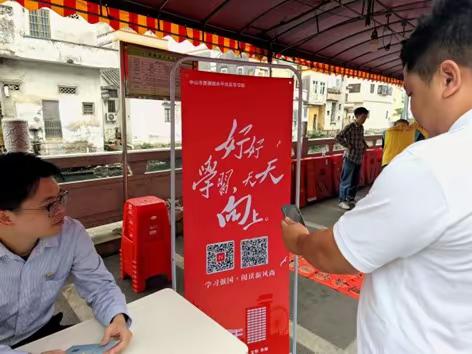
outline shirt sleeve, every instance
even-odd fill
[[[345,258],[353,267],[362,272],[369,273],[396,259],[408,257],[420,251],[433,243],[442,236],[448,225],[448,209],[447,202],[440,185],[426,164],[408,152],[400,156],[384,169],[377,179],[368,195],[360,201],[352,211],[345,214],[334,226],[334,236],[338,247]]]
[[[0,354],[31,354],[23,351],[19,351],[11,349],[9,346],[3,345],[0,344]]]
[[[88,304],[92,307],[96,319],[105,326],[108,326],[114,317],[119,314],[125,314],[128,320],[128,325],[132,324],[127,309],[125,297],[117,285],[113,277],[106,268],[101,257],[97,253],[92,242],[90,237],[82,225],[78,221],[74,220],[76,230],[74,235],[75,243],[75,250],[73,263],[71,272],[74,278],[74,283],[80,296],[84,298]]]
[[[349,147],[349,133],[351,128],[351,124],[349,124],[342,130],[337,134],[335,140],[340,144],[345,147]]]

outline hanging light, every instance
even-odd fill
[[[372,32],[370,41],[369,42],[369,48],[371,52],[377,51],[379,46],[379,40],[378,33],[376,28],[374,28],[373,32]]]

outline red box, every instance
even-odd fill
[[[367,156],[365,153],[363,159],[361,166],[358,186],[360,188],[365,186],[367,185],[366,168],[366,164]]]
[[[332,172],[333,185],[333,189],[335,194],[339,194],[339,186],[342,172],[343,164],[343,155],[341,154],[334,154],[336,155],[332,155],[328,156],[328,158],[331,162]]]
[[[300,208],[305,206],[307,203],[306,177],[307,169],[306,159],[301,160],[300,183]],[[296,160],[292,160],[291,170],[292,172],[292,180],[291,178],[292,183],[291,188],[292,186],[292,191],[291,200],[292,204],[296,204]]]
[[[334,189],[334,185],[332,163],[330,159],[326,157],[319,156],[305,159],[307,167],[306,177],[307,201],[310,202],[316,200],[321,200],[332,197],[335,194]]]
[[[383,148],[379,147],[375,149],[375,150],[377,157],[378,164],[380,165],[380,173],[382,169],[383,152]]]
[[[123,230],[121,244],[121,278],[123,279],[127,276],[132,277],[132,287],[135,292],[141,292],[145,290],[146,280],[152,276],[161,275],[166,275],[169,281],[171,280],[171,264],[170,227],[169,218],[165,201],[153,196],[146,196],[130,199],[125,204],[123,218]]]
[[[313,158],[306,158],[302,160],[304,161],[303,162],[306,166],[306,196],[307,202],[312,202],[318,199],[317,188],[316,189],[317,178],[316,163]]]
[[[381,163],[378,157],[378,149],[369,149],[365,152],[364,161],[364,168],[365,178],[366,184],[371,185],[375,181],[376,177],[380,174],[381,168]]]

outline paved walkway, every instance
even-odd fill
[[[297,354],[330,354],[334,353],[355,354],[356,322],[357,301],[326,287],[299,276],[299,320],[297,332]],[[333,199],[307,206],[302,210],[308,226],[312,230],[330,227],[336,222],[343,213],[337,206],[337,201]],[[93,314],[87,305],[78,295],[73,285],[69,284],[63,289],[63,293],[57,304],[57,310],[65,313],[64,323],[76,323],[91,318]],[[104,258],[105,264],[117,280],[118,284],[125,294],[128,302],[133,301],[141,297],[168,286],[167,282],[161,278],[151,279],[145,292],[136,295],[131,289],[130,280],[119,281],[119,255],[113,255]],[[176,244],[178,270],[177,275],[178,291],[183,292],[183,272],[184,266],[183,247],[184,237],[179,237]],[[106,231],[102,228],[93,231],[108,241],[114,237],[106,237]],[[110,232],[118,227],[117,223],[109,227]],[[365,192],[359,195],[364,196]]]

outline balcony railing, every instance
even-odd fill
[[[80,220],[87,227],[97,226],[122,220],[123,190],[123,182],[121,164],[122,157],[121,152],[98,153],[52,156],[44,156],[45,159],[57,165],[61,170],[65,171],[66,180],[60,184],[68,191],[71,198],[68,208],[69,215]],[[169,169],[170,149],[153,149],[147,150],[131,151],[128,156],[129,170],[128,184],[129,198],[146,195],[154,195],[167,200],[170,196],[170,173]],[[303,156],[312,156],[339,153],[344,150],[331,138],[327,139],[304,139],[303,150]],[[179,167],[176,172],[176,196],[180,199],[182,195],[181,190],[182,172]],[[366,137],[369,146],[379,146],[381,141],[381,135],[375,135]],[[176,151],[177,166],[180,166],[181,150]],[[293,143],[292,153],[295,158],[296,143]]]
[[[61,184],[64,189],[68,190],[71,198],[68,208],[69,215],[82,221],[87,228],[121,220],[122,216],[123,192],[123,178],[121,172],[121,152],[107,152],[103,153],[80,154],[74,155],[46,156],[45,159],[57,165],[61,170],[65,170],[66,181]],[[146,195],[156,195],[163,199],[168,199],[170,195],[169,165],[170,149],[154,149],[150,150],[133,151],[129,153],[128,160],[129,167],[128,188],[129,198]],[[181,198],[181,171],[179,167],[176,174],[176,189],[177,197]],[[180,159],[182,150],[178,149],[175,158]],[[115,173],[106,173],[106,169],[115,171]],[[86,173],[82,171],[92,171],[95,173]]]

